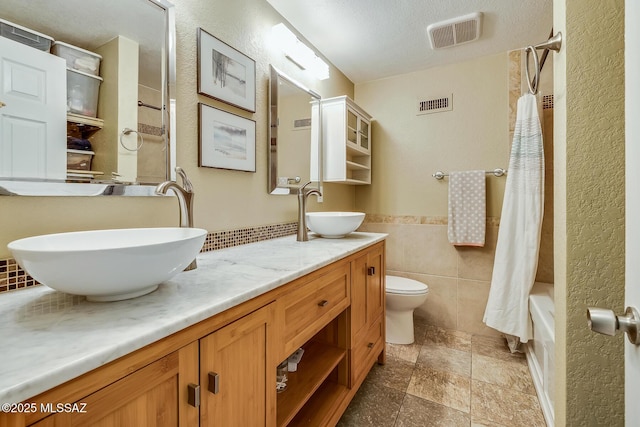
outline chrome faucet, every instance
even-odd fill
[[[306,190],[307,185],[311,184],[311,180],[299,188],[297,196],[298,196],[298,222],[297,237],[297,241],[308,241],[308,235],[306,223],[306,202],[309,195],[315,195],[320,198],[322,194],[318,189],[314,189]]]
[[[166,181],[159,184],[155,190],[156,194],[161,195],[166,195],[168,190],[173,190],[173,191],[178,199],[180,212],[180,227],[193,227],[193,199],[194,197],[193,186],[183,169],[180,167],[176,167],[175,170],[177,174],[181,177],[183,185],[181,187],[176,181]],[[195,258],[188,267],[184,271],[192,270],[198,267]]]

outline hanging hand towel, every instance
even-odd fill
[[[448,237],[451,244],[459,246],[473,246],[482,247],[485,243],[486,215],[486,209],[485,170],[480,170],[472,171],[450,172],[449,179],[448,224]]]

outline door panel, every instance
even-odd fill
[[[640,17],[640,3],[635,0],[627,0],[625,6],[625,76],[626,94],[625,98],[626,132],[626,216],[625,281],[625,305],[640,308],[640,246],[640,162],[640,122],[638,118],[640,114],[640,82],[637,76],[640,75],[640,26],[636,25]],[[634,427],[640,419],[640,406],[637,402],[637,398],[640,394],[640,346],[633,345],[625,337],[625,425]]]
[[[66,63],[64,59],[5,38],[0,37],[0,101],[6,105],[0,109],[0,177],[65,179],[66,175]]]

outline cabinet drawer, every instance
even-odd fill
[[[287,355],[294,351],[317,333],[332,319],[348,307],[349,303],[350,281],[350,271],[349,264],[345,264],[322,276],[309,282],[283,296],[284,312],[284,331],[285,351]]]
[[[384,345],[383,338],[383,325],[382,320],[383,316],[379,316],[371,325],[367,331],[352,349],[351,353],[352,359],[352,367],[351,384],[354,384],[357,379],[362,375],[367,373],[369,369],[382,350]]]

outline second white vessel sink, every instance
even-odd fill
[[[148,228],[101,230],[63,233],[36,236],[13,241],[8,246],[18,264],[38,282],[62,292],[84,296],[91,301],[115,301],[137,297],[152,292],[162,283],[180,272],[192,262],[201,249],[207,234],[205,229],[172,227],[168,228]]]
[[[365,214],[360,212],[310,212],[306,214],[306,220],[308,228],[313,232],[325,238],[341,238],[356,230],[364,220]]]

